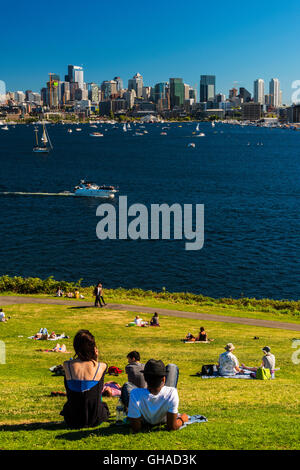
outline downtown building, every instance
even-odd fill
[[[200,102],[214,102],[216,91],[216,79],[215,75],[201,75],[200,80]]]
[[[254,81],[254,102],[256,103],[260,103],[261,105],[265,104],[265,99],[264,84],[264,80],[262,79],[258,79]]]

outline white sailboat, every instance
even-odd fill
[[[201,130],[199,128],[199,122],[196,127],[196,131],[197,131]]]
[[[40,153],[49,153],[53,148],[49,135],[44,122],[42,123],[43,127],[43,133],[41,139],[41,145],[39,145],[38,136],[38,129],[36,126],[34,130],[36,135],[36,145],[33,149],[33,152]]]
[[[124,123],[123,127],[123,131],[126,132],[127,132],[127,130],[126,123]]]

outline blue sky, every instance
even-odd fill
[[[116,0],[112,2],[97,1],[83,2],[78,0],[58,2],[31,1],[27,2],[14,1],[4,5],[0,8],[2,47],[0,54],[0,80],[5,80],[8,90],[40,90],[47,80],[49,72],[59,73],[62,80],[67,72],[67,64],[83,65],[85,72],[85,81],[100,83],[117,75],[122,77],[126,86],[128,78],[139,72],[143,75],[145,85],[152,85],[161,81],[166,81],[171,77],[182,77],[185,83],[198,86],[200,74],[216,74],[217,92],[228,94],[229,87],[244,86],[252,93],[254,79],[263,78],[267,84],[271,78],[279,78],[283,92],[283,102],[290,103],[292,80],[300,80],[299,38],[300,0],[289,0],[286,4],[278,1],[202,1],[154,0],[150,2],[132,0],[128,2]]]

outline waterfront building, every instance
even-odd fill
[[[189,98],[189,94],[190,86],[188,84],[184,84],[184,100],[188,100]]]
[[[259,103],[251,102],[247,102],[249,103],[243,103],[242,106],[242,119],[245,120],[252,121],[256,121],[260,119],[262,114],[262,105]]]
[[[60,82],[60,89],[61,87],[60,94],[60,99],[62,104],[65,105],[69,100],[70,102],[70,83],[66,81],[62,81],[64,82]]]
[[[254,102],[257,103],[264,104],[264,80],[262,79],[258,79],[254,81]]]
[[[137,73],[133,78],[128,80],[128,90],[134,90],[136,94],[136,97],[141,98],[143,94],[143,76],[142,78],[141,74]]]
[[[26,97],[24,92],[20,91],[16,91],[15,93],[14,91],[14,101],[19,104],[20,103],[24,102],[25,101],[25,97]]]
[[[231,88],[233,89],[229,90],[229,100],[233,100],[234,102],[234,97],[235,99],[238,95],[238,90],[235,88]]]
[[[184,102],[184,86],[183,82],[181,78],[170,78],[170,104],[171,108],[183,106]]]
[[[193,101],[196,102],[197,94],[196,89],[192,88],[194,87],[189,87],[189,99],[195,100]]]
[[[200,102],[214,101],[215,96],[216,92],[215,93],[216,85],[216,79],[215,75],[201,75],[200,80]]]
[[[28,91],[28,98],[27,100],[28,102],[40,105],[41,101],[41,95],[39,93],[31,92],[33,91]]]
[[[280,104],[280,84],[278,79],[276,78],[272,78],[269,83],[269,94],[273,96],[272,101],[272,105],[277,108]]]

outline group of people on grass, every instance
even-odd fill
[[[132,351],[127,355],[128,365],[124,368],[129,380],[121,387],[121,399],[131,427],[134,432],[140,431],[143,426],[152,426],[160,424],[166,424],[168,430],[177,430],[188,420],[187,413],[178,414],[179,400],[177,389],[179,370],[176,364],[165,364],[160,360],[151,359],[145,364],[140,362],[140,355],[138,351]],[[109,419],[109,410],[107,404],[102,399],[104,387],[104,378],[109,366],[105,363],[98,362],[98,351],[94,336],[87,330],[80,330],[75,336],[73,344],[75,352],[74,359],[64,362],[65,384],[67,396],[67,401],[61,412],[67,425],[72,428],[94,427]],[[240,373],[244,370],[255,372],[258,368],[248,368],[244,364],[240,367],[237,358],[232,352],[235,348],[231,342],[225,346],[225,352],[219,356],[218,368],[220,375],[226,376]],[[267,345],[263,350],[262,366],[272,371],[275,367],[275,358]],[[105,393],[109,396],[114,396],[113,394]]]
[[[259,367],[248,367],[243,364],[242,363],[240,367],[237,357],[233,354],[234,346],[232,343],[228,343],[225,347],[225,351],[219,357],[218,365],[217,366],[219,375],[224,376],[233,376],[239,374],[244,374],[246,370],[252,372],[254,377]],[[271,352],[270,347],[266,346],[262,348],[263,354],[261,365],[260,367],[270,370],[271,376],[274,377],[275,365],[275,356]]]

